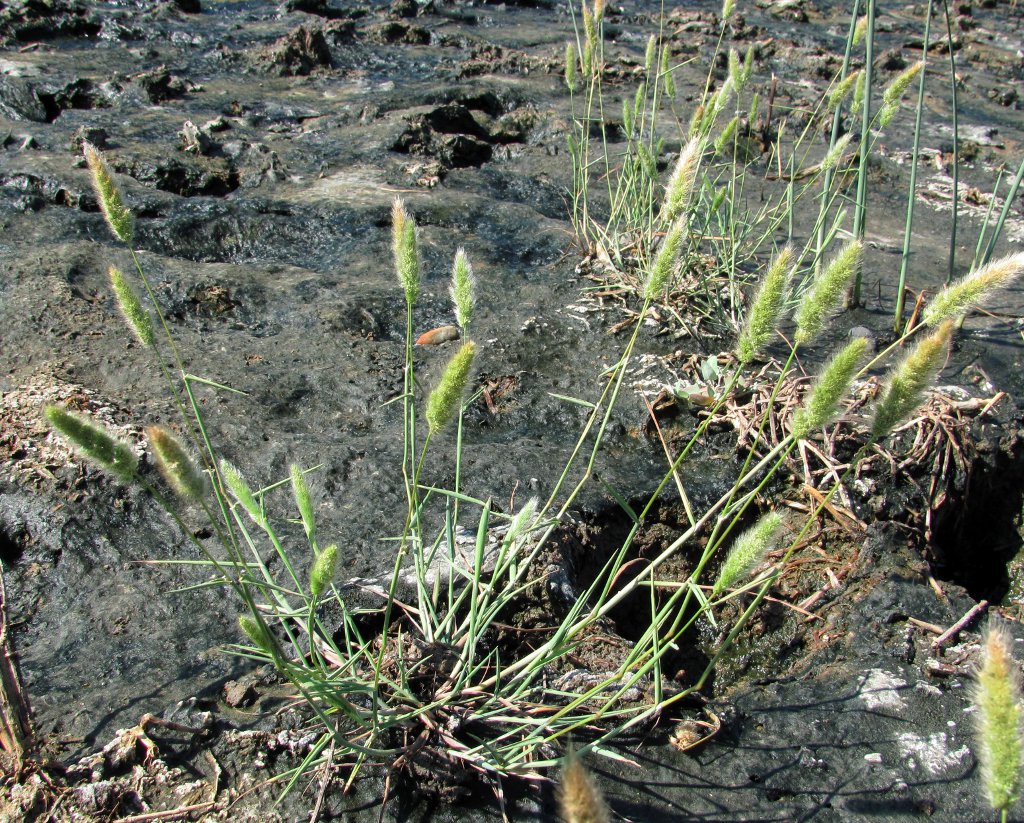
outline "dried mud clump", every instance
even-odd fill
[[[329,47],[322,29],[300,25],[288,34],[258,52],[256,56],[256,62],[266,70],[283,77],[292,76],[306,76],[318,69],[329,68],[333,65]]]
[[[12,3],[5,3],[0,10],[0,43],[6,45],[13,41],[23,42],[54,39],[61,37],[93,36],[99,33],[101,26],[94,16],[89,13],[84,3],[59,0],[16,0]]]

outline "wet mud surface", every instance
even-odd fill
[[[199,556],[144,494],[117,485],[49,439],[38,412],[44,402],[66,401],[141,440],[141,426],[176,419],[150,358],[126,334],[107,288],[106,267],[133,265],[104,226],[80,156],[83,139],[103,149],[137,216],[137,244],[191,371],[247,393],[199,392],[215,440],[255,484],[280,480],[291,462],[320,467],[312,477],[320,531],[345,548],[341,575],[376,579],[391,570],[390,536],[406,503],[400,480],[401,415],[392,399],[402,392],[404,301],[389,264],[390,205],[400,193],[419,225],[426,281],[414,318],[417,333],[452,322],[447,280],[455,249],[465,246],[479,279],[479,382],[488,392],[467,414],[463,487],[503,507],[551,488],[584,418],[584,410],[555,396],[592,396],[598,373],[618,358],[627,303],[593,296],[567,219],[569,102],[560,71],[573,20],[561,3],[345,3],[324,1],[99,3],[70,0],[26,0],[0,7],[0,421],[0,537],[14,641],[47,755],[69,766],[77,807],[99,819],[195,804],[216,800],[222,819],[300,820],[318,803],[318,777],[268,812],[278,790],[263,781],[302,759],[312,741],[273,677],[220,650],[237,637],[235,604],[208,588],[175,593],[202,580],[194,569],[145,562]],[[1019,285],[961,331],[942,383],[956,384],[933,415],[956,446],[906,459],[937,428],[924,421],[874,456],[836,517],[827,520],[706,691],[707,706],[693,704],[622,748],[641,768],[594,762],[616,812],[632,820],[988,820],[972,748],[967,683],[977,651],[975,623],[940,650],[933,639],[984,598],[1016,621],[1024,601],[1020,573],[1022,347]],[[968,266],[997,176],[1012,175],[1024,151],[1023,10],[1007,2],[957,3],[955,24],[964,154],[958,269]],[[815,101],[840,65],[846,13],[831,3],[743,5],[725,40],[742,50],[756,43],[755,83],[766,92],[775,73],[781,109]],[[884,339],[896,290],[912,119],[904,112],[879,141],[869,212],[865,307],[836,319],[833,340],[862,325]],[[937,82],[929,99],[909,287],[934,291],[945,276],[950,220],[950,105]],[[597,469],[606,484],[639,501],[661,481],[665,458],[640,393],[630,392],[617,414]],[[671,10],[668,24],[678,71],[685,115],[700,93],[718,33],[718,5],[700,2]],[[669,324],[646,325],[636,385],[671,382],[691,358],[730,351],[729,328],[683,337]],[[394,789],[385,819],[500,820],[489,786],[472,785],[453,804],[423,776]],[[582,498],[566,539],[572,568],[581,578],[626,524],[618,505],[596,483]],[[630,97],[658,7],[628,2],[608,9],[612,89]],[[735,432],[727,422],[684,472],[696,504],[718,496],[739,469]],[[880,12],[880,70],[887,79],[921,55],[922,6],[898,5]],[[377,820],[384,772],[343,797],[334,786],[323,799],[320,819]],[[711,717],[722,727],[710,744],[681,753],[668,740],[689,722]],[[512,819],[552,819],[552,796],[508,789]],[[122,756],[94,754],[149,712],[172,722],[142,727],[158,755],[131,737]],[[678,506],[668,502],[638,543],[664,546],[683,522]],[[678,662],[683,682],[715,644],[717,628],[705,625]],[[1017,195],[998,251],[1018,250],[1024,239],[1024,202]],[[428,385],[449,355],[446,346],[417,349],[418,369]],[[669,441],[693,429],[694,412],[674,409],[658,419]],[[783,491],[794,516],[812,500],[795,485]],[[428,482],[450,484],[455,466],[438,461]],[[928,71],[948,79],[948,55],[939,54]],[[629,607],[615,621],[628,642]],[[665,163],[681,142],[670,132]],[[1006,395],[984,415],[985,399]]]

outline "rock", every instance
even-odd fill
[[[255,702],[258,693],[253,683],[244,680],[240,681],[233,680],[224,685],[224,698],[226,703],[230,706],[236,708],[244,708],[250,706]]]

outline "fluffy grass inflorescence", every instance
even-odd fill
[[[819,375],[803,408],[799,409],[794,416],[793,431],[795,437],[805,437],[812,433],[821,429],[832,421],[838,411],[841,400],[847,395],[852,380],[863,360],[868,347],[867,338],[859,337],[851,341],[829,361]]]
[[[920,405],[925,391],[931,386],[946,360],[953,329],[953,320],[948,320],[931,334],[921,339],[889,374],[881,397],[876,406],[871,431],[875,439],[883,439],[914,410]]]
[[[112,289],[119,308],[129,327],[140,343],[147,347],[155,347],[155,337],[152,321],[150,316],[143,306],[137,294],[121,271],[115,267],[110,267],[109,274]]]
[[[757,295],[747,315],[747,322],[738,339],[737,352],[740,361],[745,364],[753,360],[775,335],[779,318],[784,304],[787,289],[793,274],[793,248],[787,245],[778,254],[770,265]]]
[[[1012,638],[1004,628],[993,622],[989,626],[984,637],[981,659],[973,690],[973,699],[976,709],[976,737],[983,784],[991,807],[1001,813],[1004,822],[1008,811],[1020,797],[1022,757],[1020,672],[1011,652]]]
[[[794,337],[798,344],[807,344],[820,333],[828,317],[839,308],[845,289],[860,265],[862,246],[861,241],[853,240],[847,244],[814,280],[809,290],[801,300],[796,313],[797,330]]]
[[[645,299],[651,301],[656,300],[663,295],[670,285],[678,264],[680,255],[684,242],[687,225],[684,218],[680,218],[668,231],[656,256],[645,284],[643,294]]]
[[[922,323],[934,326],[948,319],[961,316],[974,306],[982,305],[994,292],[1008,285],[1024,273],[1024,252],[1018,252],[990,263],[974,271],[940,291],[929,303],[922,316]]]
[[[435,433],[446,426],[460,410],[462,401],[469,379],[475,352],[475,343],[466,340],[456,352],[449,362],[439,382],[427,399],[426,416],[430,432]]]
[[[566,756],[558,791],[560,815],[563,823],[611,823],[611,815],[602,794],[593,777],[584,766],[580,758],[570,751]]]
[[[82,455],[127,483],[137,475],[138,460],[132,448],[127,443],[113,435],[103,427],[88,418],[70,411],[59,405],[47,405],[44,411],[45,416],[53,428],[71,442]]]
[[[475,304],[476,278],[464,248],[459,248],[456,252],[453,268],[450,294],[454,305],[457,322],[463,332],[466,336],[474,312]]]
[[[661,221],[666,224],[676,221],[686,210],[693,192],[697,177],[703,152],[703,141],[698,137],[693,137],[681,151],[665,189],[665,194],[661,214]]]
[[[131,212],[125,204],[120,190],[105,160],[96,148],[89,143],[84,143],[83,148],[84,157],[92,175],[93,184],[102,213],[115,236],[124,243],[130,245],[134,235],[134,220]]]
[[[768,512],[755,524],[738,537],[723,563],[712,590],[713,597],[731,588],[754,569],[764,558],[772,546],[782,522],[781,516],[774,512]]]
[[[420,284],[420,271],[415,224],[409,216],[401,199],[395,198],[392,207],[392,245],[395,268],[408,304],[414,303],[418,295]]]
[[[198,501],[204,498],[208,490],[207,476],[199,467],[179,440],[165,428],[161,426],[152,426],[146,429],[147,438],[152,449],[159,471],[175,492],[184,499]]]

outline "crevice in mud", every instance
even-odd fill
[[[998,603],[1009,593],[1012,583],[1008,565],[1022,550],[1022,539],[1019,531],[1024,503],[1024,443],[1018,432],[1011,446],[975,458],[969,466],[963,490],[952,490],[932,513],[932,540],[935,551],[931,566],[937,579],[956,583],[964,587],[973,598]]]
[[[22,557],[30,537],[25,530],[11,530],[5,525],[0,525],[0,560],[6,568],[15,565]]]
[[[620,552],[633,526],[633,520],[621,507],[611,505],[581,521],[563,543],[570,590],[581,596],[606,570],[610,561]],[[651,624],[652,613],[667,603],[676,589],[667,587],[653,595],[650,586],[641,585],[610,612],[603,626],[598,626],[594,638],[602,642],[581,644],[581,655],[592,655],[593,659],[584,659],[585,665],[596,671],[619,665],[614,655],[616,647],[631,648],[647,631]],[[611,585],[610,597],[620,591],[646,567],[646,562],[658,554],[688,527],[685,512],[679,502],[665,501],[655,505],[634,538]],[[705,669],[709,660],[699,641],[699,627],[695,624],[674,650],[666,653],[662,661],[662,669],[666,677],[681,685],[693,684]],[[684,581],[691,576],[696,561],[692,551],[702,549],[698,540],[692,546],[683,548],[660,566],[657,575],[659,581]],[[690,598],[692,604],[678,614],[678,622],[681,626],[695,615],[696,603]],[[628,503],[638,513],[647,502],[639,499]],[[602,662],[600,654],[611,651],[611,658]]]

